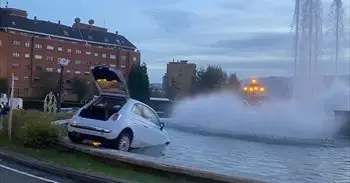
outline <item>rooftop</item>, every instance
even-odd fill
[[[34,19],[30,19],[24,16],[19,16],[16,14],[10,12],[14,9],[6,8],[0,8],[0,29],[4,29],[21,31],[33,34],[48,36],[77,41],[86,42],[93,44],[101,44],[113,46],[120,46],[128,48],[136,49],[136,46],[131,43],[128,39],[123,36],[116,33],[107,32],[107,29],[85,24],[78,22],[78,25],[82,25],[77,27],[77,21],[72,27],[70,26],[63,25],[59,22],[55,23],[48,21],[39,20],[34,17]]]

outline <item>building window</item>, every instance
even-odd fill
[[[26,41],[25,43],[25,47],[30,47],[30,42]]]
[[[126,68],[126,66],[125,65],[121,65],[121,68]]]
[[[29,88],[24,88],[24,92],[28,93],[29,92]]]
[[[14,40],[13,43],[14,46],[20,46],[21,44],[21,42],[16,40]]]
[[[110,59],[116,59],[116,55],[110,55]]]
[[[99,53],[94,53],[94,56],[98,57],[99,55]]]
[[[54,47],[50,45],[47,45],[47,50],[54,50]]]
[[[63,51],[63,48],[62,47],[58,47],[58,51],[61,51],[59,52]]]
[[[102,58],[106,58],[107,56],[104,52],[102,55]]]
[[[75,60],[75,64],[78,65],[82,64],[81,63],[81,61],[79,60]]]
[[[80,50],[76,50],[76,54],[81,54],[83,52]]]
[[[29,77],[28,76],[24,76],[23,79],[25,80],[29,80]]]
[[[42,71],[42,67],[40,66],[36,66],[36,70],[38,71]]]
[[[63,30],[63,32],[65,36],[69,36],[68,32],[65,30]]]
[[[24,57],[26,58],[30,58],[30,54],[26,53],[25,53]]]
[[[58,72],[56,73],[61,73],[61,69],[60,68],[56,70]]]
[[[91,55],[91,52],[86,52],[86,55]]]
[[[67,49],[67,52],[70,53],[71,53],[71,49]]]
[[[137,59],[136,57],[133,57],[133,60],[134,62],[138,60]]]
[[[54,61],[54,57],[48,56],[47,57],[47,61]]]
[[[79,71],[75,71],[74,74],[78,74],[77,75],[82,73]]]
[[[35,55],[35,57],[33,58],[40,60],[42,59],[42,56],[40,55]]]
[[[14,76],[14,80],[17,81],[19,80],[19,77],[18,76]]]
[[[116,68],[116,65],[114,64],[110,64],[110,67]]]
[[[13,57],[16,58],[20,58],[20,53],[16,52],[13,52]]]
[[[91,73],[89,72],[84,72],[84,75],[89,75]]]
[[[70,73],[71,73],[71,70],[68,70],[65,72]]]
[[[53,68],[46,68],[46,71],[49,72],[53,72]]]
[[[11,67],[14,68],[19,68],[19,64],[12,64]]]
[[[40,44],[35,44],[35,48],[40,49],[42,48],[42,45]]]
[[[35,81],[39,81],[40,79],[41,78],[36,76],[32,79]]]

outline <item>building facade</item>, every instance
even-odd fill
[[[47,21],[39,20],[35,17],[32,19],[28,19],[26,11],[9,8],[0,8],[0,77],[10,78],[13,72],[15,76],[15,96],[24,98],[34,96],[33,83],[41,79],[37,76],[41,71],[61,73],[58,59],[63,58],[67,59],[71,61],[64,71],[64,80],[68,83],[72,77],[86,76],[90,75],[90,67],[94,65],[101,64],[108,65],[121,70],[126,76],[133,64],[140,64],[140,53],[135,46],[127,39],[123,36],[116,33],[109,32],[104,28],[94,26],[94,21],[90,19],[89,24],[81,23],[79,18],[76,18],[74,24],[70,26],[63,25],[59,22],[55,23]]]
[[[192,63],[188,63],[188,61],[183,60],[170,62],[167,65],[167,73],[166,73],[168,86],[174,85],[176,86],[171,86],[177,88],[176,94],[176,98],[182,98],[187,96],[191,94],[192,89],[194,80],[196,75],[196,64]]]

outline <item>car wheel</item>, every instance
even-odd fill
[[[74,134],[70,132],[68,134],[68,138],[74,143],[76,143],[81,144],[84,140],[84,139],[75,134]]]
[[[128,152],[130,149],[131,142],[131,138],[130,134],[123,132],[125,133],[121,133],[118,138],[116,142],[116,149],[120,151]]]

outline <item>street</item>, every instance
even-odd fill
[[[30,183],[74,183],[74,181],[61,178],[51,175],[47,173],[34,170],[18,165],[13,163],[5,162],[4,160],[0,160],[0,183],[23,183],[21,182]]]

